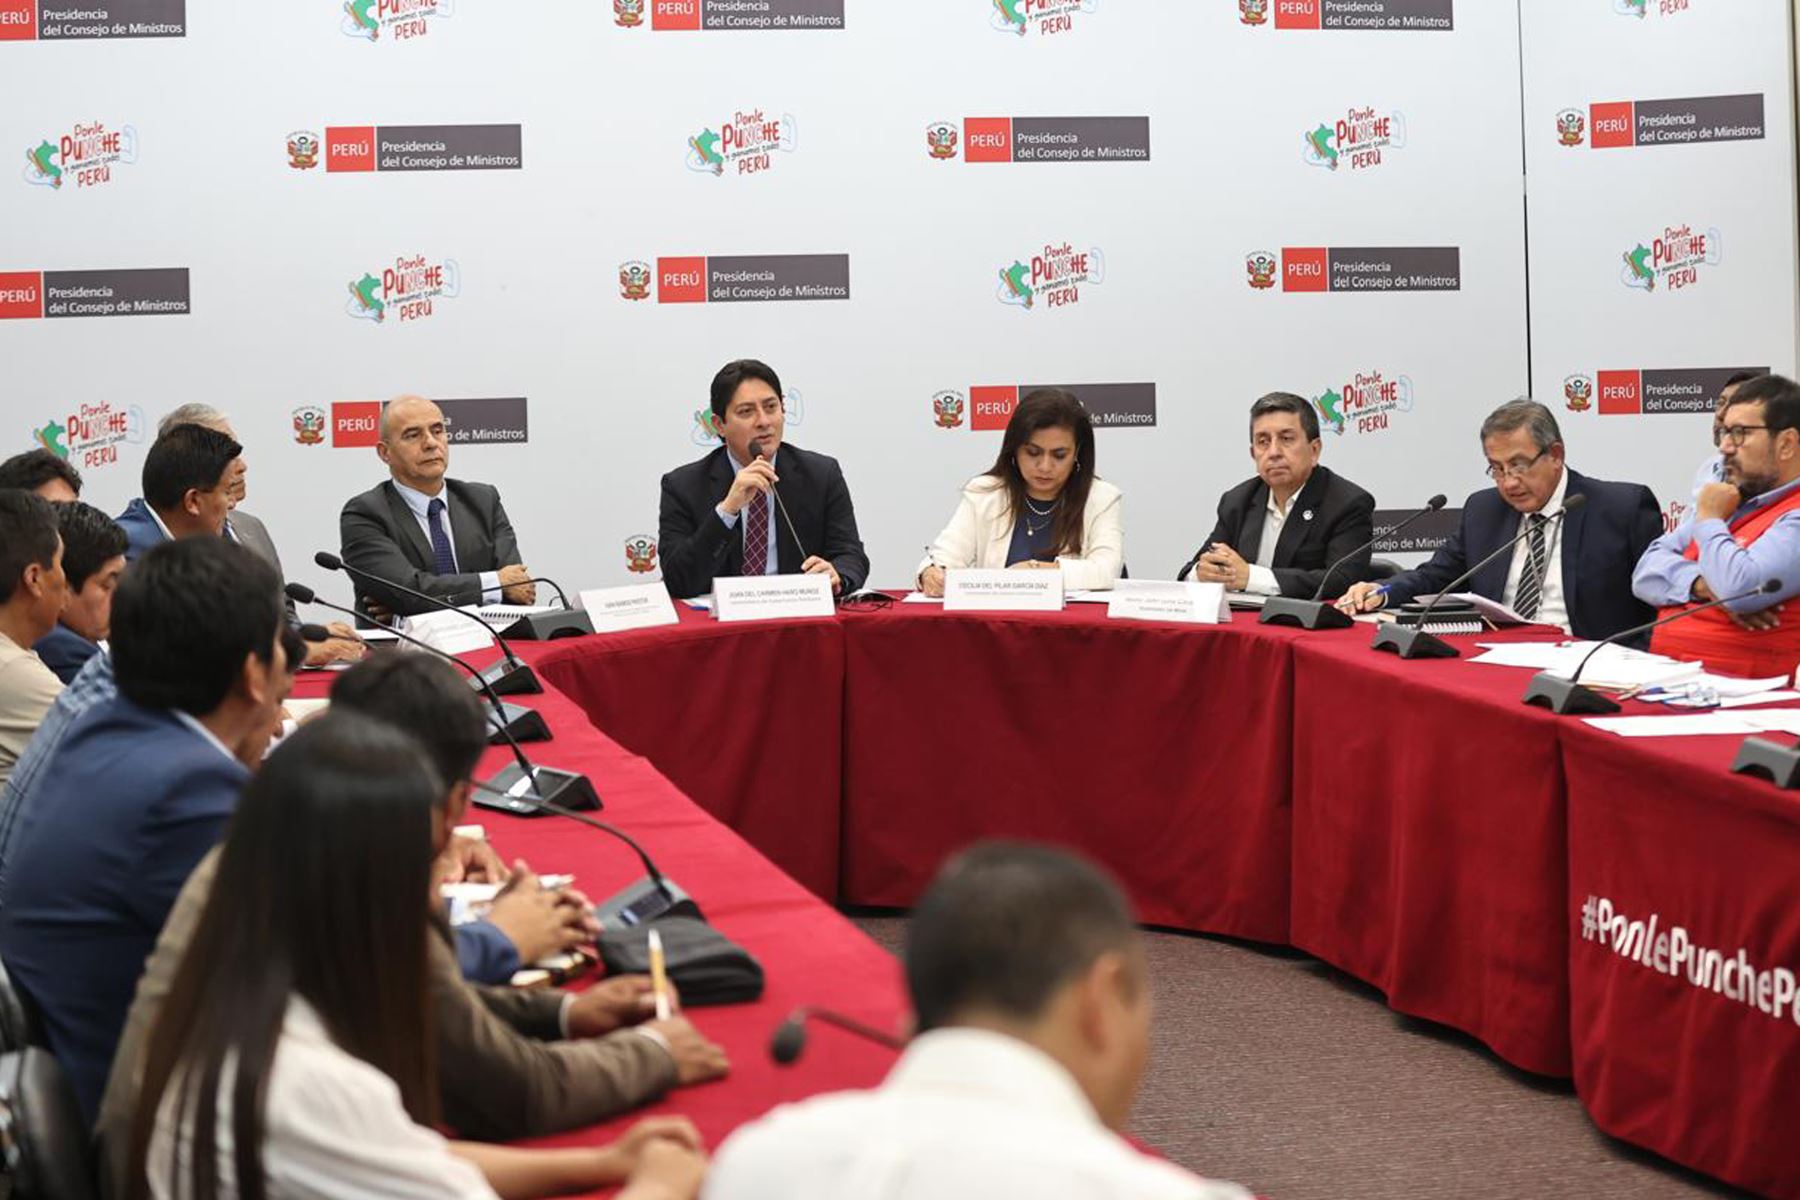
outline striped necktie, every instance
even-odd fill
[[[1530,526],[1527,541],[1527,559],[1522,572],[1514,610],[1528,621],[1535,618],[1542,601],[1542,586],[1545,575],[1547,555],[1545,529],[1548,519],[1541,513],[1533,513],[1527,517]]]

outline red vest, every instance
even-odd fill
[[[1751,678],[1790,675],[1800,663],[1800,596],[1780,603],[1774,610],[1781,616],[1781,624],[1770,631],[1750,632],[1737,625],[1722,608],[1714,608],[1653,631],[1651,651],[1686,661],[1702,661],[1710,670]],[[1756,510],[1729,529],[1732,537],[1741,546],[1750,546],[1784,514],[1800,508],[1800,488],[1778,502]],[[1658,617],[1667,617],[1696,605],[1690,603],[1662,608]],[[1683,555],[1690,561],[1698,561],[1699,541],[1691,540]]]

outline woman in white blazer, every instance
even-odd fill
[[[1094,476],[1095,444],[1092,423],[1085,409],[1071,393],[1060,389],[1037,389],[1026,395],[1011,416],[994,467],[965,486],[956,514],[931,545],[916,578],[927,595],[942,596],[947,568],[1061,569],[1068,590],[1112,588],[1123,567],[1122,495],[1118,488]]]

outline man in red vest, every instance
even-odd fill
[[[1777,592],[1756,595],[1660,628],[1655,632],[1650,649],[1679,659],[1703,661],[1710,669],[1751,677],[1790,675],[1800,663],[1800,608],[1792,600],[1800,591],[1800,383],[1770,374],[1741,383],[1721,419],[1724,481],[1705,484],[1697,493],[1694,517],[1652,543],[1634,571],[1633,590],[1640,599],[1659,607],[1661,617],[1716,598],[1752,592],[1770,578],[1781,581]]]

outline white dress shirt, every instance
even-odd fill
[[[1299,492],[1290,495],[1286,510],[1277,504],[1273,489],[1269,489],[1259,550],[1248,569],[1248,580],[1244,591],[1251,594],[1277,595],[1281,593],[1280,583],[1272,570],[1274,556],[1288,515]]]
[[[267,1079],[262,1166],[270,1198],[337,1197],[497,1200],[494,1192],[476,1166],[454,1155],[441,1134],[413,1122],[403,1107],[397,1085],[383,1072],[335,1046],[314,1008],[297,996],[291,998]],[[169,1175],[175,1128],[174,1102],[180,1076],[165,1090],[146,1163],[151,1195],[159,1200],[185,1196],[187,1189],[171,1190]],[[216,1140],[220,1196],[236,1196],[230,1089],[236,1073],[229,1061],[221,1077]]]
[[[1560,626],[1568,633],[1570,628],[1562,581],[1561,542],[1563,527],[1568,517],[1551,521],[1545,530],[1545,577],[1541,584],[1539,606],[1534,619],[1537,623]],[[1515,606],[1525,566],[1529,558],[1530,537],[1520,539],[1515,547],[1501,601],[1508,609]],[[1552,519],[1564,503],[1569,472],[1565,467],[1551,496],[1539,512]],[[1518,532],[1525,532],[1531,514],[1522,514]]]
[[[1039,1050],[1004,1035],[971,1029],[944,1029],[915,1039],[880,1088],[827,1095],[779,1108],[731,1135],[717,1154],[703,1194],[705,1200],[988,1200],[1017,1197],[1041,1200],[1248,1200],[1248,1194],[1235,1185],[1205,1181],[1165,1161],[1143,1155],[1103,1125],[1067,1070]]]
[[[439,493],[433,497],[393,480],[393,486],[417,521],[424,535],[428,546],[432,546],[432,532],[429,514],[429,503],[436,498],[442,500],[444,507],[441,517],[446,536],[449,540],[452,560],[457,560],[451,518],[451,495],[447,486],[440,485]],[[482,602],[487,603],[500,603],[503,599],[498,571],[479,572],[479,580],[483,591]]]

